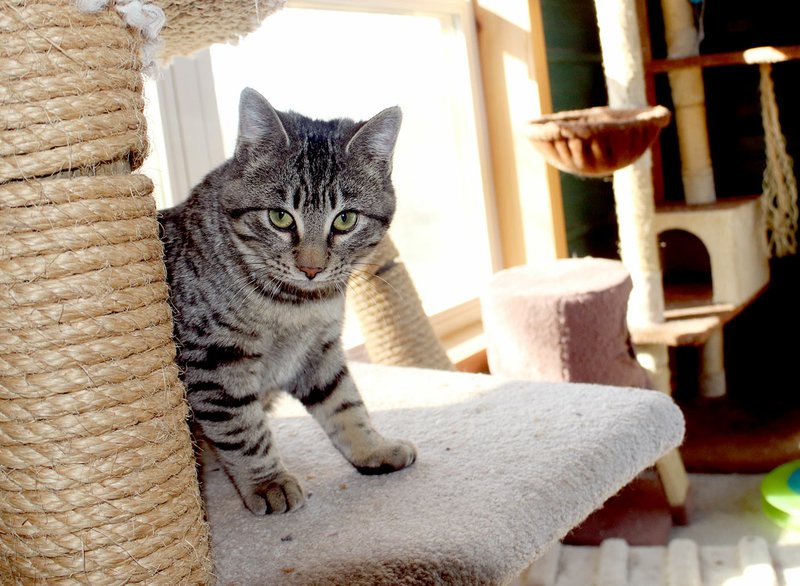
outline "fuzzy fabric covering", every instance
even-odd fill
[[[383,476],[361,476],[336,452],[315,422],[292,400],[283,403],[273,419],[273,429],[287,466],[303,483],[310,498],[302,509],[286,515],[255,517],[243,507],[230,481],[208,453],[205,457],[204,490],[219,585],[302,585],[504,584],[638,474],[680,443],[685,429],[681,412],[668,396],[649,390],[584,384],[521,382],[494,376],[359,364],[350,365],[378,429],[388,437],[404,437],[417,443],[419,460],[409,469]]]
[[[528,380],[545,381],[591,382],[610,385],[652,388],[646,371],[637,361],[631,343],[626,320],[628,301],[633,282],[621,261],[589,257],[562,259],[547,263],[509,268],[495,274],[481,300],[483,322],[486,333],[488,362],[492,373]]]

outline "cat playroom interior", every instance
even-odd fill
[[[760,482],[771,470],[800,458],[800,404],[795,373],[798,321],[796,164],[800,151],[800,42],[791,3],[705,0],[551,0],[295,2],[151,3],[11,0],[0,7],[2,143],[0,155],[0,262],[4,262],[0,398],[3,581],[216,583],[455,584],[638,584],[658,570],[674,584],[731,584],[761,562],[765,584],[799,584],[800,538],[761,512]],[[178,378],[170,357],[169,317],[152,214],[182,200],[194,184],[231,154],[236,138],[238,96],[244,86],[253,86],[278,107],[317,116],[365,119],[396,103],[405,114],[393,168],[399,206],[390,236],[372,260],[377,276],[351,284],[345,341],[352,363],[373,362],[358,373],[371,409],[397,435],[409,427],[421,436],[420,459],[410,470],[370,481],[305,447],[287,450],[287,457],[321,467],[304,473],[315,492],[299,518],[251,519],[211,457],[202,490],[197,484]],[[670,114],[630,165],[592,177],[554,167],[537,145],[532,124],[554,114],[602,107],[647,108],[660,105]],[[737,543],[719,543],[705,523],[716,516],[706,486],[735,477],[741,511],[724,511],[743,536]],[[289,437],[317,437],[297,405],[286,405],[280,430]],[[484,443],[497,459],[468,468]],[[615,424],[606,401],[627,415]]]

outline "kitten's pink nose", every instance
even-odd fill
[[[323,270],[323,267],[307,266],[299,266],[298,264],[297,268],[306,275],[309,280],[313,279],[315,276]]]

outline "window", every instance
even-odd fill
[[[484,282],[500,264],[492,241],[493,207],[471,5],[463,0],[402,1],[373,0],[340,4],[319,0],[293,4],[266,19],[259,30],[242,39],[238,46],[216,45],[193,60],[178,60],[159,83],[158,99],[164,123],[165,148],[170,162],[170,183],[177,202],[206,172],[232,154],[236,137],[239,93],[247,85],[259,91],[278,109],[291,109],[313,117],[367,119],[387,106],[400,105],[405,115],[396,151],[393,176],[399,205],[391,234],[407,265],[429,315],[443,314],[444,329],[456,329],[479,318],[477,297]]]
[[[148,126],[148,136],[150,143],[150,152],[142,167],[140,172],[148,176],[154,183],[154,190],[153,194],[158,208],[169,207],[175,201],[172,194],[166,150],[166,145],[156,81],[150,79],[145,82],[144,94],[145,98],[145,115]]]

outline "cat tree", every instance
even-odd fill
[[[664,244],[663,261],[667,271],[673,258],[669,236],[688,232],[698,239],[710,259],[710,284],[688,291],[675,286],[666,294],[672,298],[664,327],[634,330],[634,338],[643,342],[662,341],[672,346],[693,345],[701,348],[700,392],[712,398],[726,393],[723,354],[723,326],[752,302],[766,287],[769,281],[769,251],[779,256],[791,253],[797,248],[793,241],[797,228],[797,188],[780,128],[770,74],[771,63],[789,58],[788,54],[772,48],[757,48],[734,54],[700,56],[698,35],[690,3],[682,0],[661,0],[668,59],[654,62],[650,58],[646,8],[641,1],[638,7],[644,27],[644,71],[650,100],[654,99],[653,74],[666,71],[672,89],[685,200],[685,204],[662,205],[655,213],[654,225]],[[762,117],[767,147],[767,165],[764,175],[764,193],[759,197],[716,199],[705,114],[705,102],[702,68],[736,63],[759,63],[761,74]]]
[[[597,11],[610,106],[547,116],[532,124],[532,140],[550,162],[566,171],[589,176],[613,174],[616,211],[618,222],[620,253],[623,265],[630,275],[632,288],[627,307],[627,320],[630,330],[664,322],[664,298],[654,222],[655,209],[651,174],[652,156],[649,147],[670,119],[669,113],[661,106],[649,107],[646,99],[636,12],[631,4],[618,0],[596,0]],[[657,462],[657,468],[674,517],[683,523],[687,521],[688,477],[677,449]],[[667,348],[663,343],[642,344],[637,345],[637,358],[648,372],[652,388],[671,395],[671,386]]]
[[[753,49],[735,54],[700,57],[692,9],[688,0],[661,0],[669,59],[659,62],[651,62],[645,3],[640,0],[595,0],[609,106],[554,114],[534,122],[529,135],[548,161],[563,171],[588,176],[614,175],[614,189],[621,258],[633,281],[627,319],[640,362],[648,369],[654,387],[670,394],[672,385],[667,347],[689,345],[701,348],[700,391],[709,398],[723,395],[726,391],[722,327],[763,291],[769,280],[769,250],[780,256],[796,251],[797,212],[797,188],[779,123],[769,67],[773,62],[800,57],[800,47]],[[706,122],[704,90],[701,67],[734,63],[759,63],[761,70],[762,113],[767,149],[763,196],[717,202]],[[668,71],[674,106],[686,204],[655,207],[652,153],[645,151],[669,120],[657,107],[647,106],[655,101],[653,73]],[[668,256],[659,250],[667,234],[677,231],[691,234],[700,241],[710,260],[711,291],[683,293],[676,303],[671,284],[664,281],[663,265]],[[685,472],[677,454],[659,463],[670,504],[683,504],[687,488]]]
[[[734,54],[700,56],[691,6],[687,0],[661,0],[669,58],[658,62],[651,61],[645,4],[640,0],[595,0],[609,104],[618,109],[644,108],[655,100],[653,74],[668,71],[674,105],[685,203],[655,207],[651,157],[649,153],[614,174],[614,189],[619,231],[620,255],[633,280],[628,319],[641,362],[649,369],[656,387],[668,392],[671,387],[667,346],[693,345],[702,348],[700,390],[706,396],[722,396],[726,388],[723,359],[722,327],[765,289],[769,280],[769,250],[780,256],[796,251],[797,212],[797,186],[780,128],[770,74],[770,63],[800,57],[800,48],[758,48]],[[717,201],[706,123],[702,67],[756,62],[761,68],[762,113],[767,149],[763,196]],[[710,264],[711,290],[683,292],[676,301],[673,284],[664,282],[663,263],[669,261],[670,245],[660,252],[667,236],[676,232],[692,234],[707,252]]]
[[[711,282],[672,303],[665,326],[636,330],[633,335],[640,341],[662,341],[672,346],[693,345],[701,348],[700,392],[709,397],[722,396],[726,391],[723,344],[723,326],[752,302],[766,287],[769,281],[769,254],[780,256],[796,251],[797,211],[797,186],[780,127],[771,74],[771,64],[800,56],[797,47],[776,48],[766,47],[749,49],[738,53],[699,55],[699,42],[690,4],[679,0],[661,0],[667,46],[667,60],[650,61],[649,34],[644,35],[645,72],[650,100],[654,99],[653,74],[668,73],[675,108],[685,199],[685,205],[664,205],[657,211],[654,221],[657,230],[667,244],[664,257],[667,267],[671,260],[668,236],[687,232],[698,239],[709,258]],[[705,118],[702,68],[734,64],[759,64],[762,116],[767,153],[761,197],[716,199]],[[647,18],[644,3],[638,2],[641,20],[646,26]]]
[[[769,279],[769,249],[780,255],[795,252],[798,220],[796,183],[780,128],[770,74],[770,63],[800,57],[800,47],[750,49],[738,54],[698,57],[698,39],[688,0],[661,0],[669,58],[659,63],[651,62],[645,5],[642,0],[595,0],[610,110],[618,112],[619,121],[611,119],[605,107],[545,116],[546,125],[536,128],[533,139],[551,163],[565,171],[590,176],[613,174],[621,260],[632,276],[633,286],[628,307],[628,322],[641,364],[649,370],[653,387],[670,394],[672,385],[667,346],[693,345],[702,348],[700,390],[705,396],[716,397],[726,393],[722,327],[765,289]],[[705,96],[700,66],[728,65],[736,63],[759,63],[761,70],[762,117],[768,147],[763,196],[717,202],[705,118]],[[653,73],[668,70],[673,97],[686,204],[655,208],[652,154],[632,158],[624,138],[631,133],[630,144],[646,145],[632,119],[647,113],[654,117],[647,104],[655,102]],[[659,238],[673,231],[689,232],[699,239],[710,257],[712,293],[683,296],[678,307],[665,293]],[[668,499],[673,506],[684,503],[689,484],[678,453],[658,462]],[[590,145],[614,126],[623,151],[618,166],[597,163],[609,160],[611,149]]]
[[[209,528],[205,522],[186,417],[187,407],[174,358],[170,309],[150,179],[134,172],[147,152],[141,73],[163,42],[164,59],[247,33],[283,1],[143,2],[128,0],[7,0],[0,5],[0,583],[210,584],[217,580],[211,565]],[[407,474],[386,479],[360,477],[337,456],[314,447],[315,509],[276,520],[256,518],[239,507],[226,478],[206,478],[212,497],[207,508],[218,539],[214,550],[224,580],[263,583],[395,584],[404,578],[455,583],[504,583],[642,470],[681,441],[684,425],[678,408],[661,394],[597,386],[535,385],[483,376],[376,366],[358,371],[368,405],[379,406],[377,419],[401,433],[415,425],[422,458]],[[395,250],[387,242],[374,260],[389,292],[373,291],[386,312],[405,317],[389,324],[390,335],[374,346],[379,359],[451,368],[440,347],[432,350],[425,340],[432,333]],[[324,443],[310,419],[290,416],[276,423],[282,432]],[[478,445],[493,463],[483,476],[473,474]],[[303,459],[306,442],[289,442],[288,457]],[[512,430],[509,436],[487,437],[487,429]],[[370,521],[379,509],[386,520],[377,527]],[[476,430],[464,430],[466,419],[480,422]],[[422,351],[403,353],[395,347],[409,345]],[[345,505],[357,510],[345,518]]]

